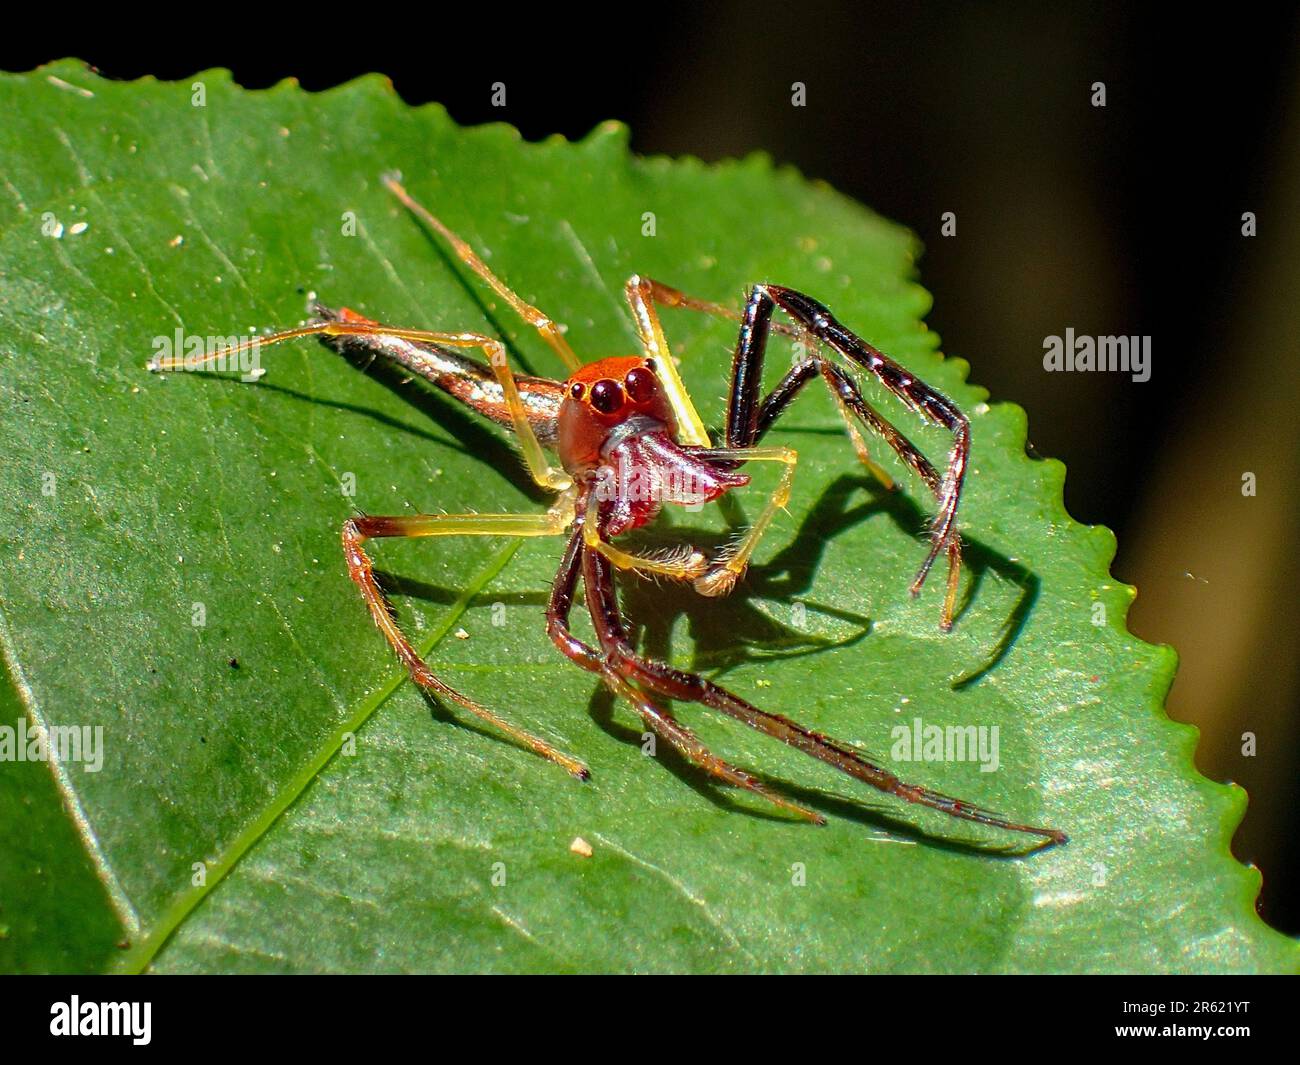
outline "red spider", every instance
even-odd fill
[[[1062,831],[1019,823],[903,780],[840,742],[758,708],[709,680],[637,654],[621,616],[612,573],[619,568],[690,582],[701,595],[726,595],[743,575],[759,539],[790,494],[797,454],[787,447],[760,446],[760,441],[807,382],[821,376],[836,399],[860,459],[888,485],[888,476],[871,461],[854,418],[885,441],[934,493],[938,504],[927,554],[910,589],[916,595],[940,554],[948,559],[948,579],[940,626],[951,628],[962,555],[956,517],[970,446],[970,424],[953,403],[839,323],[826,307],[802,293],[772,284],[755,284],[742,313],[691,297],[658,282],[633,275],[625,288],[644,353],[581,365],[557,324],[506,287],[467,245],[387,175],[387,187],[544,338],[572,372],[565,382],[513,373],[502,342],[478,333],[391,328],[351,312],[317,306],[318,321],[214,353],[200,363],[299,337],[318,334],[337,350],[354,349],[398,363],[488,418],[516,432],[532,478],[559,497],[545,514],[362,516],[347,519],[341,533],[347,566],[378,626],[419,686],[464,707],[583,780],[590,774],[581,762],[511,724],[439,679],[402,634],[363,545],[371,538],[468,535],[568,537],[546,612],[548,634],[560,650],[633,706],[647,726],[702,770],[821,825],[823,816],[787,799],[713,753],[658,700],[698,701],[884,792],[962,819],[1065,843]],[[750,481],[738,469],[750,461],[776,461],[784,465],[779,485],[739,544],[712,559],[691,547],[668,558],[629,553],[613,540],[653,520],[664,503],[700,505]],[[741,321],[728,402],[724,448],[714,446],[673,364],[655,307],[688,308]],[[865,401],[853,377],[821,352],[823,345],[870,374],[909,408],[953,433],[953,445],[943,477],[912,443]],[[766,396],[759,398],[766,343],[771,330],[806,339],[808,352]],[[568,621],[580,579],[599,647],[592,647],[573,634]],[[179,357],[153,361],[154,370],[174,369],[185,361]],[[480,348],[487,364],[456,351]],[[778,306],[794,324],[771,321]]]

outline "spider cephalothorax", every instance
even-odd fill
[[[558,416],[557,451],[564,468],[579,482],[589,483],[604,536],[615,537],[652,521],[664,503],[695,506],[711,502],[726,491],[749,483],[748,475],[731,473],[682,448],[678,440],[676,419],[651,357],[613,357],[582,367],[568,379]]]

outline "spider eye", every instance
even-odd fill
[[[608,415],[617,412],[623,405],[624,400],[622,389],[616,381],[609,379],[603,379],[598,381],[592,386],[590,394],[590,403],[597,411]]]
[[[636,403],[645,403],[653,399],[657,391],[657,382],[654,374],[647,368],[634,368],[625,375],[624,386],[628,394]]]
[[[570,389],[570,394],[574,400],[579,400],[582,398],[584,390],[584,386],[580,383],[575,382]]]

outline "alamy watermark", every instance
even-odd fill
[[[238,371],[245,382],[257,381],[265,372],[260,364],[260,338],[256,336],[215,336],[187,335],[178,327],[172,336],[161,335],[153,337],[152,344],[154,355],[148,365],[151,370],[184,371]]]
[[[891,728],[891,759],[900,762],[979,762],[980,772],[994,772],[1000,767],[1000,726],[967,726],[925,724],[920,717],[915,717],[911,725],[901,724]]]
[[[1049,372],[1085,372],[1094,371],[1131,373],[1133,382],[1145,382],[1151,378],[1151,336],[1102,336],[1076,335],[1072,328],[1067,328],[1064,337],[1055,335],[1044,337],[1043,368]]]
[[[605,464],[598,469],[594,486],[594,498],[599,501],[674,503],[693,511],[701,509],[705,503],[718,494],[715,483],[709,480],[709,470],[685,464],[673,465],[651,461],[643,464],[630,462],[626,454],[619,452],[616,465]]]
[[[148,1045],[151,1041],[151,1002],[122,1001],[116,1002],[82,1001],[78,995],[72,995],[69,1001],[55,1001],[50,1008],[51,1018],[49,1028],[51,1036],[96,1036],[129,1037],[134,1045]]]
[[[56,725],[48,727],[36,725],[29,728],[26,720],[19,718],[16,725],[0,725],[0,762],[39,762],[81,763],[84,772],[93,773],[99,772],[103,765],[103,726]]]

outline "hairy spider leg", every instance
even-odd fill
[[[876,412],[863,398],[855,380],[841,368],[824,360],[821,364],[821,372],[843,411],[851,411],[883,437],[894,451],[922,478],[941,506],[944,498],[944,483],[932,465],[911,442],[890,423]],[[946,631],[952,629],[960,578],[962,543],[960,534],[955,528],[948,538],[947,549],[948,568],[944,600],[941,615],[941,627]],[[919,590],[919,586],[913,588],[913,595]]]
[[[930,532],[931,547],[911,586],[912,595],[918,594],[939,553],[946,553],[949,561],[948,584],[941,621],[943,628],[951,628],[960,562],[960,539],[956,529],[956,516],[970,452],[970,427],[967,419],[950,400],[913,376],[897,363],[839,323],[825,306],[810,297],[789,288],[767,284],[756,286],[750,302],[760,305],[771,299],[817,339],[828,345],[845,358],[871,373],[883,386],[917,413],[953,433],[953,442],[945,473],[938,487],[938,510]]]
[[[386,186],[408,210],[446,241],[457,256],[486,283],[529,325],[536,329],[557,354],[570,372],[578,368],[581,362],[568,343],[560,326],[538,309],[521,298],[494,274],[469,245],[430,211],[412,197],[402,185],[398,174],[391,172],[383,175],[381,179]]]
[[[662,307],[688,309],[740,323],[745,322],[745,314],[721,304],[692,297],[655,279],[634,277],[629,282],[629,286],[635,285],[642,299]],[[809,357],[796,364],[783,380],[763,402],[763,408],[774,408],[773,418],[814,374],[818,365],[828,363],[812,349],[817,342],[798,327],[770,320],[769,314],[767,329],[794,338],[812,339]],[[888,490],[896,486],[889,474],[871,458],[865,441],[853,422],[849,411],[836,394],[837,402],[847,430],[859,459],[872,475]],[[748,446],[734,441],[729,441],[730,446]],[[896,436],[902,435],[889,427]],[[758,437],[767,430],[761,429]],[[758,381],[753,386],[757,392]]]
[[[709,565],[703,553],[689,546],[679,555],[657,556],[632,553],[600,536],[596,519],[599,503],[597,493],[591,492],[585,505],[585,519],[582,530],[583,539],[586,546],[601,553],[618,569],[629,570],[675,580],[694,580],[704,574]]]
[[[878,790],[962,820],[1010,831],[1045,837],[1044,845],[1065,843],[1069,837],[1059,830],[1014,822],[967,802],[904,781],[839,741],[810,730],[785,717],[763,711],[706,678],[636,654],[621,618],[610,564],[599,552],[583,551],[582,572],[588,606],[603,655],[599,659],[624,679],[666,698],[696,702],[737,719],[756,730],[781,741]]]
[[[769,322],[775,305],[760,286],[756,286],[747,302],[733,365],[733,377],[727,424],[728,445],[740,448],[756,446],[812,377],[821,375],[835,398],[847,424],[850,413],[881,439],[919,476],[942,506],[944,498],[944,482],[933,466],[910,439],[866,401],[854,377],[818,352],[790,369],[784,377],[760,403],[758,399]],[[951,629],[959,583],[962,544],[955,530],[948,538],[947,551],[949,567],[940,624],[945,631]],[[860,450],[859,457],[871,468],[875,465]],[[883,471],[879,475],[890,487],[893,483]]]
[[[769,789],[747,772],[728,763],[711,752],[691,730],[611,668],[600,653],[574,635],[569,628],[569,618],[584,556],[595,552],[584,550],[584,529],[575,529],[570,537],[554,583],[546,613],[548,634],[557,647],[572,661],[600,677],[610,690],[630,703],[648,728],[672,746],[692,765],[720,780],[753,793],[816,824],[825,824],[825,818]],[[580,515],[587,510],[580,502]]]
[[[627,284],[627,293],[647,352],[667,349],[654,306],[687,309],[741,322],[728,413],[728,446],[745,448],[754,446],[807,381],[821,372],[831,391],[859,461],[887,490],[896,488],[892,477],[872,459],[864,438],[851,419],[859,417],[922,476],[938,497],[941,485],[930,464],[902,433],[866,403],[854,382],[815,350],[792,369],[762,402],[758,401],[767,336],[772,330],[793,337],[811,337],[813,349],[818,342],[807,330],[772,321],[770,304],[756,287],[743,313],[713,302],[697,299],[659,281],[634,275]],[[958,587],[961,547],[959,537],[949,542],[949,573],[941,624],[945,631],[951,627]],[[729,593],[741,571],[732,566],[713,568],[698,587],[702,594],[719,595]],[[746,559],[757,543],[757,536],[746,537]],[[705,434],[682,433],[684,443],[693,443]],[[679,385],[680,381],[670,360],[670,370]],[[852,404],[845,397],[846,389],[855,397]],[[607,551],[605,555],[618,564],[619,560]],[[670,381],[668,390],[671,398],[675,393]],[[688,417],[698,418],[692,406]]]
[[[677,420],[679,437],[685,444],[704,447],[711,446],[711,440],[686,390],[671,354],[656,307],[691,310],[735,321],[741,321],[740,313],[721,304],[692,297],[671,286],[650,278],[634,275],[625,283],[625,296],[631,308],[637,331],[646,354],[656,359],[660,367],[660,376]],[[781,323],[775,323],[773,329],[795,337],[799,331]]]
[[[961,537],[956,530],[957,508],[970,455],[970,425],[954,404],[837,322],[826,307],[802,293],[776,285],[755,285],[746,301],[732,364],[732,382],[727,405],[727,446],[744,449],[758,442],[808,381],[819,373],[832,391],[861,461],[888,487],[894,481],[866,455],[866,444],[848,419],[851,411],[920,476],[939,502],[939,512],[931,529],[931,548],[910,589],[917,595],[941,550],[948,554],[948,577],[939,624],[947,631],[952,628],[961,568]],[[815,350],[806,361],[793,366],[765,399],[760,400],[768,333],[792,333],[789,327],[771,319],[777,305],[798,323],[793,335],[805,333],[866,369],[913,410],[953,431],[953,448],[944,479],[910,440],[866,402],[854,379]],[[666,304],[713,313],[725,310],[714,304],[682,297]]]
[[[755,447],[745,448],[716,448],[698,449],[692,453],[709,461],[722,462],[777,461],[785,465],[778,483],[757,517],[737,546],[712,564],[707,572],[693,580],[696,591],[705,596],[721,596],[729,594],[737,581],[745,572],[754,551],[778,510],[786,506],[790,498],[798,457],[796,450],[786,447]]]
[[[550,464],[536,433],[513,372],[509,366],[504,345],[497,340],[475,332],[443,332],[392,327],[371,321],[349,312],[340,319],[314,323],[264,336],[253,337],[237,345],[195,358],[185,356],[157,357],[148,364],[153,371],[200,367],[206,363],[231,359],[243,352],[307,336],[390,338],[457,348],[477,348],[483,351],[494,376],[500,385],[511,422],[531,475],[538,485],[553,491],[563,491],[573,482],[568,474],[561,469]]]
[[[625,296],[630,306],[642,345],[647,354],[665,364],[660,373],[677,418],[680,438],[686,444],[708,447],[711,441],[689,397],[671,356],[656,307],[691,310],[735,321],[741,321],[740,313],[724,305],[690,296],[673,287],[653,279],[634,275],[625,283]],[[792,336],[798,335],[796,329],[776,322],[772,328]]]
[[[854,413],[846,403],[837,390],[832,391],[843,425],[860,462],[877,482],[888,491],[893,491],[897,486],[890,474],[872,459],[868,445],[854,421]]]
[[[359,587],[373,619],[417,684],[435,695],[448,698],[542,756],[559,765],[581,780],[590,775],[584,763],[508,722],[489,709],[452,688],[435,675],[398,626],[390,602],[374,576],[371,560],[363,545],[371,538],[465,535],[527,537],[560,535],[570,526],[574,516],[574,490],[566,491],[545,514],[505,514],[362,516],[347,519],[342,528],[342,541],[349,574]]]

